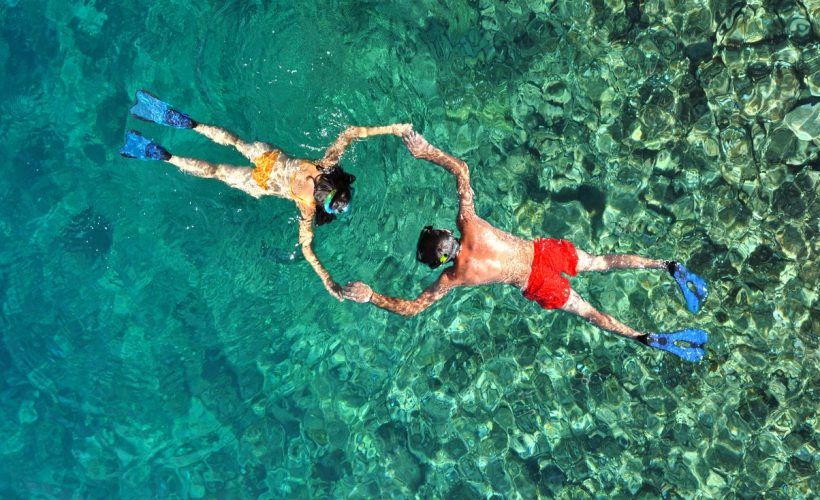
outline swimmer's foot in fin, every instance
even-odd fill
[[[667,269],[678,285],[684,297],[687,307],[691,313],[696,314],[700,309],[708,294],[708,288],[703,278],[687,270],[685,266],[675,261],[667,261]]]
[[[705,354],[703,347],[708,340],[708,332],[698,329],[686,329],[670,333],[650,333],[637,339],[649,346],[669,352],[689,362],[699,362]]]
[[[120,150],[120,154],[125,157],[146,160],[158,160],[165,161],[171,158],[171,154],[161,146],[153,142],[136,131],[132,130],[126,134],[125,143]]]
[[[136,101],[130,110],[131,114],[137,118],[147,121],[176,128],[185,128],[190,129],[195,127],[197,123],[187,115],[170,107],[168,103],[160,100],[144,90],[138,90],[136,93]]]

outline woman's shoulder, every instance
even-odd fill
[[[315,202],[312,200],[309,201],[302,198],[293,199],[300,212],[301,218],[304,220],[312,220],[315,214],[316,208]]]

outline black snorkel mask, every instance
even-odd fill
[[[435,269],[454,260],[458,255],[460,248],[460,242],[454,236],[452,230],[434,229],[430,226],[426,226],[422,231],[422,238],[433,233],[433,238],[437,232],[439,236],[442,232],[448,236],[446,243],[439,243],[436,247],[434,261],[429,261],[425,258],[425,254],[429,256],[429,250],[425,250],[417,249],[417,260],[426,264],[432,269]],[[440,247],[445,246],[445,248]]]
[[[450,246],[449,250],[442,254],[439,258],[439,266],[444,265],[455,260],[460,250],[460,244],[459,240],[454,237],[452,231],[446,230],[451,237],[450,241]]]

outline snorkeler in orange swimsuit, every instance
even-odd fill
[[[580,272],[595,271],[604,272],[614,269],[664,269],[670,272],[680,287],[690,311],[696,314],[707,295],[707,288],[702,279],[677,262],[649,259],[640,256],[622,254],[595,256],[578,249],[569,241],[552,239],[524,240],[492,226],[475,213],[469,170],[466,163],[430,145],[420,134],[410,131],[402,137],[413,156],[438,164],[456,176],[459,205],[457,224],[462,239],[457,239],[451,230],[424,227],[419,238],[416,259],[434,269],[451,262],[453,266],[445,270],[434,283],[413,300],[389,297],[377,293],[362,282],[349,283],[344,288],[344,297],[359,302],[370,302],[383,309],[407,316],[417,315],[456,287],[501,283],[513,285],[522,290],[525,297],[548,309],[560,309],[577,315],[603,329],[638,341],[646,345],[667,351],[688,361],[698,362],[704,355],[703,347],[707,340],[707,332],[697,329],[688,329],[670,333],[645,333],[634,330],[611,316],[597,310],[575,292],[564,275],[573,276]]]
[[[328,292],[339,300],[343,300],[341,289],[331,278],[312,250],[313,231],[312,223],[319,225],[331,222],[349,209],[351,198],[351,185],[356,178],[342,169],[338,163],[346,147],[354,140],[376,135],[392,134],[399,136],[410,129],[410,125],[396,124],[380,127],[350,127],[342,132],[320,160],[314,161],[292,158],[274,146],[263,142],[245,142],[226,130],[215,126],[199,123],[145,91],[141,90],[136,93],[136,102],[130,112],[137,118],[172,127],[191,129],[219,144],[233,146],[254,165],[254,169],[223,164],[214,164],[201,160],[173,155],[164,148],[133,130],[127,132],[125,144],[120,151],[121,155],[131,158],[165,161],[176,166],[183,171],[204,178],[215,178],[256,198],[270,195],[294,201],[300,211],[299,242],[304,256],[321,279]]]

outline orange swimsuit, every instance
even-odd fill
[[[255,168],[252,173],[252,177],[263,190],[268,190],[268,182],[272,171],[280,154],[280,150],[273,150],[262,154],[254,159]]]
[[[305,160],[297,160],[289,158],[279,150],[271,150],[256,157],[253,161],[255,167],[251,174],[252,178],[263,191],[270,192],[281,197],[288,198],[287,193],[291,193],[289,197],[300,205],[311,206],[311,200],[307,200],[298,195],[293,189],[295,177],[307,167],[314,164]]]

